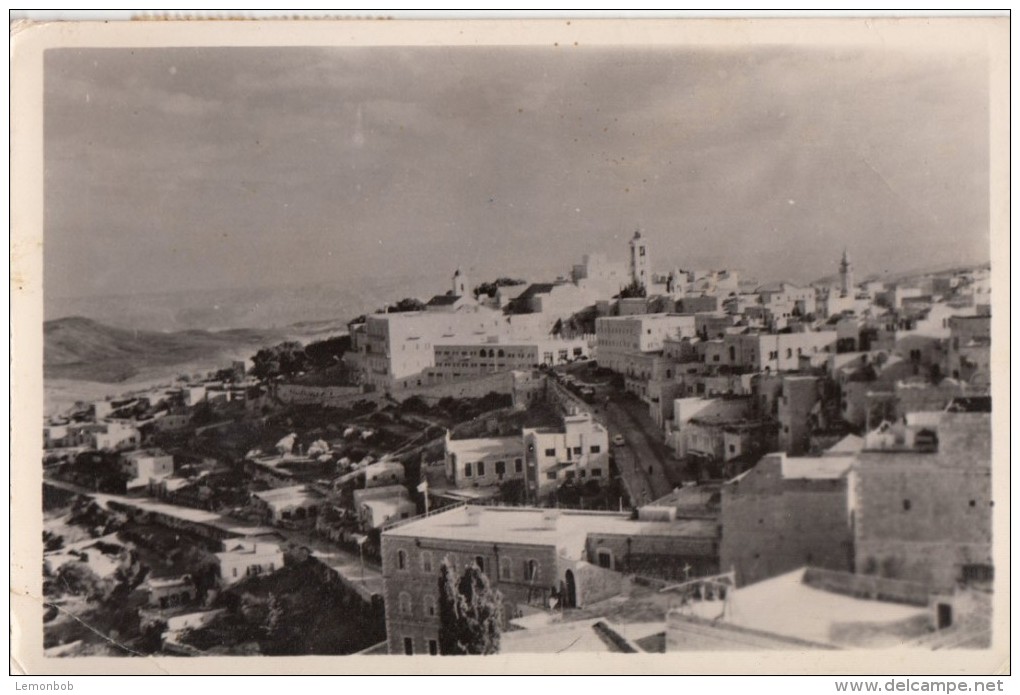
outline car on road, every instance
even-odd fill
[[[615,434],[612,439],[613,446],[625,446],[625,441],[624,437],[620,434]]]

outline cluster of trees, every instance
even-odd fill
[[[86,451],[78,454],[71,462],[61,465],[58,471],[58,476],[63,479],[93,490],[118,494],[126,493],[126,485],[131,476],[122,469],[120,464],[118,454],[113,452],[97,451]]]
[[[623,299],[628,298],[645,298],[647,295],[647,291],[644,285],[635,280],[623,288],[615,298]]]
[[[500,287],[511,286],[516,286],[526,284],[525,280],[506,277],[500,277],[493,281],[489,282],[484,282],[474,288],[473,292],[476,299],[482,295],[494,297]]]
[[[420,311],[425,310],[426,304],[417,298],[404,298],[394,304],[391,304],[377,311],[376,313],[394,313]]]
[[[586,334],[595,334],[595,323],[597,316],[597,311],[595,307],[591,306],[577,312],[565,321],[558,319],[552,330],[552,334],[564,337],[571,337]]]
[[[445,558],[440,568],[439,585],[439,652],[444,655],[485,655],[499,653],[503,621],[503,598],[500,592],[491,588],[487,577],[475,564],[468,565],[459,577]]]
[[[134,549],[128,546],[117,552],[118,566],[112,576],[101,577],[84,561],[72,561],[63,563],[54,573],[44,561],[44,595],[51,598],[67,595],[81,596],[90,601],[116,603],[120,603],[145,580],[149,572],[149,567],[140,562]],[[104,552],[101,547],[91,548],[82,554],[83,559],[90,553]]]
[[[346,335],[328,338],[305,346],[295,341],[285,341],[274,346],[260,349],[253,357],[252,374],[258,378],[265,379],[280,376],[288,377],[310,370],[320,370],[340,364],[342,357],[351,347],[351,336]]]

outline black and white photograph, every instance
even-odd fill
[[[527,658],[651,659],[679,674],[711,656],[720,672],[761,650],[799,654],[787,672],[813,672],[824,659],[879,654],[850,673],[914,654],[929,664],[972,657],[977,672],[1005,663],[1009,528],[995,521],[1009,511],[1008,431],[993,449],[993,414],[1008,410],[1008,334],[993,352],[993,317],[1008,316],[1008,221],[994,162],[1003,141],[1001,54],[1009,22],[974,18],[908,23],[801,23],[624,22],[605,40],[598,20],[548,21],[491,36],[473,24],[335,22],[290,42],[251,40],[255,24],[155,41],[83,25],[38,53],[37,170],[39,228],[23,231],[12,217],[12,288],[14,307],[37,312],[12,328],[14,352],[37,362],[20,388],[39,403],[14,416],[13,509],[29,518],[15,547],[35,613],[11,613],[19,635],[38,635],[34,672],[75,669],[100,657],[107,673],[133,672],[141,662],[171,673],[208,657],[336,657],[325,668],[376,655],[376,669],[459,670],[457,656]],[[17,277],[19,253],[37,258],[39,277]]]

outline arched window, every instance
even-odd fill
[[[405,570],[407,566],[407,558],[405,550],[399,550],[397,554],[397,560],[398,570]]]
[[[536,560],[532,559],[525,562],[525,580],[531,582],[538,580],[538,564]]]
[[[431,551],[423,551],[421,556],[422,566],[422,571],[426,573],[431,573],[433,570],[433,556]]]
[[[428,593],[423,599],[423,603],[425,611],[426,616],[430,617],[434,617],[436,614],[436,601],[435,597]]]
[[[399,611],[402,615],[410,615],[412,612],[412,600],[410,595],[406,592],[401,592],[398,597]]]
[[[499,580],[509,581],[512,577],[512,563],[511,558],[507,557],[500,558],[499,571]]]
[[[497,356],[502,358],[503,357],[505,356],[504,350],[503,349],[499,349],[497,352]]]

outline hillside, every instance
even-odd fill
[[[284,338],[282,331],[241,329],[218,332],[195,330],[168,333],[126,330],[105,325],[87,318],[70,317],[44,322],[44,374],[47,379],[74,379],[109,383],[124,381],[145,370],[217,358],[244,348],[255,348]]]

